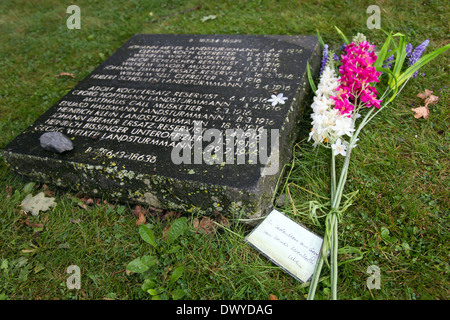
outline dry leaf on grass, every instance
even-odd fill
[[[167,225],[164,229],[162,233],[162,237],[165,241],[167,240],[167,236],[171,227],[170,223],[169,225]]]
[[[417,94],[417,97],[422,98],[420,99],[424,100],[430,96],[433,92],[433,91],[426,89],[424,89],[426,90],[422,93]]]
[[[425,106],[432,105],[436,104],[439,100],[439,97],[434,95],[430,95],[429,97],[425,99]]]
[[[416,108],[410,109],[415,112],[414,116],[417,120],[418,119],[422,117],[425,119],[429,118],[428,117],[430,112],[428,108],[429,105],[433,105],[437,103],[439,101],[439,97],[431,94],[434,92],[425,88],[425,92],[417,94],[417,98],[418,97],[425,101],[424,102],[425,105]]]
[[[50,198],[45,196],[44,192],[39,192],[36,196],[32,196],[32,194],[28,194],[22,202],[21,205],[23,210],[28,211],[26,212],[31,212],[31,214],[35,216],[39,214],[40,211],[46,211],[50,208],[56,205],[55,200],[54,198]]]
[[[160,214],[163,213],[164,210],[159,208],[151,207],[153,206],[148,206],[148,208],[150,215]]]
[[[429,110],[427,106],[423,106],[425,107],[412,108],[411,110],[415,112],[414,116],[417,120],[418,119],[422,117],[425,119],[428,118],[429,114]]]
[[[160,218],[161,221],[164,221],[170,218],[176,219],[180,217],[181,215],[181,213],[176,211],[167,211],[167,212],[163,214]]]
[[[425,106],[436,104],[439,100],[439,97],[434,95],[432,95],[433,91],[426,89],[424,89],[426,90],[422,93],[417,94],[417,97],[422,98],[420,99],[424,100]]]
[[[54,191],[47,189],[48,190],[44,190],[45,195],[48,197],[54,197],[55,195],[55,191]]]
[[[278,299],[275,295],[271,294],[270,295],[269,300],[278,300]]]
[[[43,184],[42,187],[43,191],[47,197],[54,197],[55,195],[55,191],[50,190],[49,186],[47,184]]]
[[[73,78],[75,78],[75,77],[72,73],[62,72],[58,74],[57,77],[64,76],[69,76]]]
[[[29,226],[33,228],[43,228],[44,225],[43,224],[35,223],[30,222],[28,218],[25,221],[25,223]]]
[[[142,211],[141,213],[140,211],[139,216],[136,221],[136,225],[138,226],[146,223],[146,218],[144,213]]]
[[[134,209],[132,211],[133,215],[137,218],[136,223],[137,226],[141,225],[146,223],[146,219],[145,215],[147,211],[146,209],[139,205],[136,205]]]
[[[208,217],[202,217],[200,221],[198,218],[194,218],[193,223],[194,228],[198,231],[202,232],[206,234],[210,234],[216,230],[217,229],[217,225],[215,224],[213,220]]]
[[[145,214],[146,213],[146,209],[139,205],[136,205],[134,209],[132,211],[133,215],[137,218],[139,218],[141,213]]]

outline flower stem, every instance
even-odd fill
[[[311,280],[307,298],[307,300],[314,300],[314,298],[317,286],[319,280],[322,267],[323,267],[324,259],[323,255],[321,250],[318,260],[316,264],[313,275]],[[325,242],[322,244],[325,245]]]
[[[336,191],[336,177],[335,162],[335,158],[334,149],[331,149],[331,188],[331,199],[333,199]]]
[[[331,222],[331,300],[337,300],[337,295],[338,267],[337,259],[338,251],[338,233],[337,235],[338,220],[337,213],[333,212],[331,217],[332,221]]]

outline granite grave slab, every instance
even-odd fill
[[[303,101],[309,89],[306,67],[308,60],[314,73],[318,72],[321,56],[320,47],[316,36],[252,35],[182,35],[136,34],[2,150],[4,158],[11,170],[32,180],[69,188],[95,196],[189,212],[238,214],[247,219],[255,219],[267,214],[284,164],[290,159],[292,146],[297,136],[299,120],[305,107]],[[73,143],[69,148],[53,153],[51,147],[44,148],[40,143],[42,135],[49,132],[59,132]]]

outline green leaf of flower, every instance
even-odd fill
[[[336,26],[335,27],[335,28],[340,36],[341,36],[345,44],[348,45],[350,42],[349,41],[342,31]]]
[[[169,244],[171,243],[184,233],[187,228],[187,220],[186,216],[181,218],[177,219],[172,225],[169,230],[167,236],[167,243]]]
[[[153,289],[148,289],[147,291],[150,295],[155,296],[159,294],[159,292],[157,290]]]
[[[152,280],[147,278],[144,282],[141,287],[143,291],[148,292],[149,289],[153,289],[154,288],[156,284],[155,281]]]
[[[171,292],[172,297],[174,300],[178,300],[183,297],[186,293],[181,289],[178,289]]]
[[[157,262],[156,258],[152,256],[144,255],[146,256],[139,257],[129,263],[126,268],[128,270],[135,273],[142,273],[146,271],[152,266],[156,264]]]
[[[180,250],[178,249],[181,249],[181,246],[178,245],[178,246],[173,247],[169,249],[166,253],[169,254],[174,253]]]
[[[388,239],[390,234],[390,231],[388,230],[389,229],[383,226],[382,228],[381,226],[381,230],[380,234],[382,239]]]
[[[26,194],[31,193],[35,185],[35,183],[34,182],[30,182],[28,183],[24,186],[23,191]]]
[[[171,278],[169,284],[175,283],[181,276],[184,270],[184,267],[176,267],[172,273]]]
[[[316,92],[317,90],[317,89],[313,80],[311,73],[309,62],[307,62],[307,72],[309,83],[311,87],[313,92]]]
[[[373,65],[377,70],[378,71],[379,71],[378,68],[381,68],[383,64],[387,57],[388,48],[389,48],[391,41],[391,34],[389,34],[388,37],[381,48],[377,55],[377,59]]]
[[[157,246],[157,244],[153,233],[148,226],[144,225],[140,225],[139,228],[139,233],[142,239],[151,245],[156,248]]]

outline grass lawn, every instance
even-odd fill
[[[350,36],[360,31],[378,46],[385,36],[381,31],[366,29],[367,7],[375,3],[381,8],[381,28],[405,34],[414,46],[430,38],[429,52],[449,43],[449,1],[206,1],[192,0],[168,1],[156,0],[104,1],[1,0],[0,8],[0,150],[132,36],[137,33],[235,34],[314,34],[319,29],[324,41],[336,49],[342,44],[334,25]],[[339,282],[339,299],[449,299],[449,140],[449,53],[446,52],[420,70],[418,76],[411,80],[395,101],[366,127],[354,151],[345,192],[359,191],[353,204],[345,213],[339,227],[340,247],[351,246],[363,251],[362,259],[351,261],[352,255],[340,255]],[[139,256],[157,253],[153,247],[141,239],[132,207],[124,204],[111,205],[106,198],[85,207],[74,193],[39,184],[32,185],[11,173],[0,158],[0,299],[150,299],[151,295],[142,290],[143,277],[125,272],[128,263]],[[159,263],[153,270],[153,281],[168,293],[181,288],[185,294],[184,299],[268,299],[272,294],[279,299],[305,299],[309,288],[295,280],[243,241],[252,228],[230,220],[228,229],[220,228],[208,234],[196,232],[194,224],[196,216],[186,215],[188,229],[171,246],[160,240],[177,218],[177,213],[164,215],[154,212],[146,218],[161,247],[167,250],[177,246],[177,252],[159,255]],[[307,140],[311,120],[306,113],[292,163],[288,166],[277,196],[289,195],[280,210],[318,233],[323,232],[323,226],[315,226],[306,215],[293,210],[307,212],[306,201],[319,200],[305,189],[324,197],[329,196],[329,153],[313,147]],[[56,207],[38,216],[25,215],[19,206],[26,195],[45,190],[55,191]],[[432,90],[439,100],[430,110],[429,119],[415,119],[411,110],[422,102],[416,95],[426,89]],[[77,4],[81,10],[81,29],[69,30],[66,25],[68,5]],[[66,285],[69,265],[79,265],[81,274],[81,290],[69,290]],[[369,290],[366,285],[370,265],[380,267],[381,288]],[[330,294],[329,271],[326,267],[316,295],[317,299],[328,299]],[[184,266],[183,275],[173,284],[169,280],[175,269]],[[75,77],[57,75],[63,72],[70,73]],[[211,15],[216,17],[205,21],[201,18]]]

